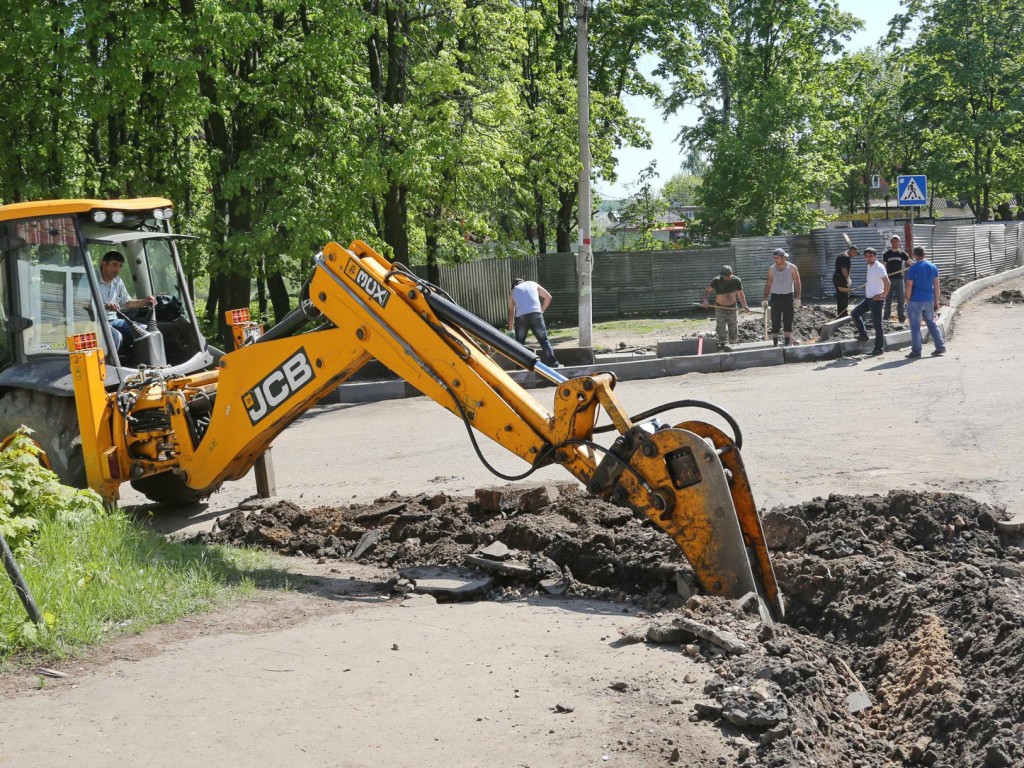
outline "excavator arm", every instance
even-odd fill
[[[754,592],[760,598],[763,616],[781,618],[783,606],[740,455],[738,428],[733,439],[711,424],[690,421],[674,427],[654,418],[630,418],[615,398],[615,377],[607,372],[568,379],[539,361],[535,354],[452,302],[440,291],[356,240],[347,248],[331,242],[318,254],[306,301],[258,340],[224,355],[214,372],[166,378],[149,368],[115,394],[102,391],[102,356],[78,336],[69,340],[89,484],[108,499],[115,499],[120,483],[162,476],[198,492],[244,476],[280,432],[373,358],[464,421],[475,444],[479,432],[522,458],[532,469],[559,463],[594,495],[637,510],[673,537],[693,567],[698,581],[710,593],[738,598]],[[545,409],[494,360],[488,350],[495,350],[554,384],[553,410]],[[609,448],[594,441],[595,433],[613,429],[619,434]],[[612,424],[597,429],[598,410],[603,408]]]

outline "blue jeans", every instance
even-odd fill
[[[525,344],[528,331],[532,331],[541,347],[541,359],[547,365],[551,366],[559,364],[549,340],[543,314],[539,312],[533,312],[514,317],[514,327],[516,340],[521,344]]]
[[[884,349],[884,334],[882,324],[883,300],[877,300],[866,298],[853,309],[851,314],[857,329],[859,336],[863,337],[867,336],[863,315],[870,311],[875,332],[875,342],[874,349],[880,351]]]
[[[907,309],[910,326],[911,342],[911,352],[920,354],[922,350],[922,343],[921,320],[923,316],[936,350],[944,350],[945,346],[943,340],[941,330],[935,322],[934,317],[934,303],[931,299],[926,301],[910,301],[907,305]]]
[[[125,358],[130,352],[134,337],[131,327],[127,321],[119,316],[112,319],[108,318],[108,322],[111,328],[114,346],[117,352],[119,358]]]
[[[892,305],[895,297],[899,322],[904,323],[905,317],[904,281],[902,277],[895,279],[891,279],[891,288],[886,297],[883,316],[885,320],[889,320],[891,316]]]

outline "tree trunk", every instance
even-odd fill
[[[391,247],[393,251],[393,260],[408,264],[409,248],[407,225],[408,221],[407,196],[407,191],[404,185],[392,183],[385,195],[384,214],[384,226],[385,240]]]
[[[273,311],[275,323],[280,322],[283,318],[290,310],[290,299],[282,274],[274,272],[267,276],[267,283],[270,300]]]
[[[259,317],[261,321],[268,317],[267,308],[266,272],[265,265],[265,258],[261,256],[258,260],[256,280],[258,309]]]
[[[559,205],[557,217],[557,239],[556,248],[558,253],[564,253],[572,251],[572,243],[573,215],[575,210],[576,188],[574,187],[560,189],[558,193]]]

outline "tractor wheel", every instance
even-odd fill
[[[207,498],[221,487],[220,483],[205,489],[195,490],[186,485],[180,477],[171,472],[164,472],[137,480],[131,481],[131,486],[152,501],[169,506],[184,506],[194,504]]]
[[[80,432],[74,398],[54,395],[32,390],[12,389],[0,396],[0,441],[23,425],[33,430],[31,437],[45,453],[52,469],[64,484],[78,488],[86,488],[87,482]]]

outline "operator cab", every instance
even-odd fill
[[[170,202],[159,197],[130,200],[61,200],[0,206],[0,388],[15,387],[68,396],[73,395],[67,345],[67,336],[95,332],[105,353],[108,386],[117,386],[141,365],[168,367],[172,373],[190,373],[210,367],[221,353],[209,347],[199,328],[178,253],[177,243],[192,236],[174,234],[169,224],[174,212]],[[99,293],[101,257],[112,250],[122,254],[125,263],[119,275],[132,299],[155,295],[158,305],[124,312],[133,323],[135,343],[126,359],[119,358],[109,320]]]

